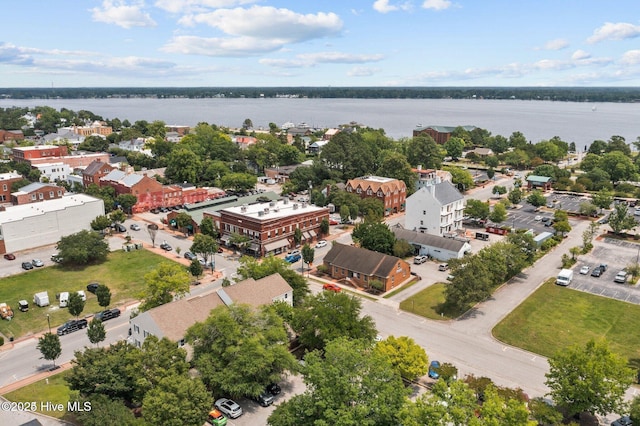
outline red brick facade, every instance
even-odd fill
[[[380,200],[384,206],[384,214],[387,215],[399,212],[404,211],[406,203],[406,186],[404,182],[396,179],[385,178],[373,176],[368,176],[349,180],[346,185],[345,189],[347,192],[354,193],[361,198],[374,198]]]
[[[13,183],[22,180],[23,178],[22,176],[16,173],[5,173],[0,175],[0,204],[7,203],[11,203],[11,195],[12,191],[11,187]]]
[[[91,184],[95,184],[100,186],[100,178],[105,176],[115,168],[109,165],[109,164],[98,159],[89,164],[86,169],[82,172],[83,182],[83,186],[86,187]]]
[[[32,184],[22,188],[18,191],[11,194],[11,198],[12,204],[17,205],[33,203],[60,198],[65,194],[65,188],[55,185],[42,184],[36,183],[37,184]],[[29,189],[32,185],[36,185],[36,189],[30,190]]]

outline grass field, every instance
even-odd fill
[[[408,298],[404,300],[400,303],[400,308],[405,311],[414,313],[429,319],[442,320],[448,320],[454,318],[442,308],[445,301],[444,289],[446,285],[443,283],[436,283]]]
[[[83,314],[90,314],[100,311],[96,296],[86,291],[86,284],[94,281],[108,286],[112,292],[111,306],[137,299],[144,285],[143,276],[163,261],[169,261],[165,258],[146,250],[138,250],[131,252],[118,251],[110,253],[108,259],[100,264],[77,268],[58,265],[44,267],[9,277],[0,279],[0,302],[8,303],[14,310],[14,319],[10,321],[0,321],[0,332],[8,338],[12,336],[16,338],[48,329],[47,314],[49,314],[52,328],[59,325],[71,318],[66,309],[59,309],[55,297],[58,292],[84,290],[87,296],[87,300]],[[33,305],[33,294],[48,290],[51,306],[42,308]],[[17,310],[17,300],[26,299],[30,305],[29,311],[24,313]]]
[[[590,339],[607,339],[612,350],[628,358],[631,365],[640,368],[640,335],[637,331],[640,327],[640,306],[556,286],[551,279],[541,287],[493,329],[494,336],[503,342],[546,356],[553,356],[556,352],[574,344],[584,345]]]
[[[68,417],[66,410],[67,403],[70,399],[71,391],[64,379],[68,372],[64,372],[51,376],[47,379],[44,379],[4,395],[7,400],[14,402],[36,402],[37,412],[60,419]],[[64,410],[55,410],[45,411],[41,410],[41,402],[50,402],[53,404],[63,404]]]

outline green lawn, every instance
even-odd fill
[[[408,298],[404,300],[400,303],[400,308],[405,311],[414,313],[429,319],[442,320],[448,320],[456,316],[450,316],[450,313],[443,310],[443,305],[445,301],[445,297],[444,293],[446,284],[442,283],[436,283]]]
[[[637,331],[640,327],[640,306],[573,290],[555,285],[553,280],[549,280],[493,329],[494,336],[503,342],[546,356],[553,356],[557,351],[574,344],[584,345],[591,338],[597,339],[606,338],[609,342],[612,350],[628,358],[632,366],[640,367],[640,335]]]
[[[15,402],[36,402],[37,412],[51,416],[60,419],[62,418],[69,419],[66,410],[71,392],[64,378],[69,373],[65,371],[21,388],[12,392],[3,395],[7,400]],[[50,402],[53,404],[63,404],[64,409],[60,411],[56,410],[46,411],[40,410],[41,407],[40,402]]]
[[[55,294],[65,291],[85,290],[88,299],[83,314],[89,314],[100,311],[96,296],[86,291],[86,285],[90,282],[95,281],[108,286],[112,293],[111,306],[137,299],[143,287],[143,276],[163,261],[167,261],[166,258],[146,250],[138,250],[131,252],[118,251],[110,253],[108,258],[104,263],[78,268],[64,267],[60,265],[48,266],[9,277],[0,279],[0,302],[7,302],[14,310],[14,319],[10,321],[0,321],[0,332],[8,338],[12,336],[16,338],[47,329],[47,315],[49,313],[52,327],[60,325],[71,317],[66,309],[58,309]],[[38,292],[48,290],[51,306],[43,308],[33,305],[33,295]],[[17,310],[17,300],[26,299],[30,305],[29,311],[24,313]]]

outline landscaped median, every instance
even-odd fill
[[[574,344],[583,346],[591,339],[605,339],[609,342],[611,350],[626,357],[632,366],[640,367],[640,335],[637,331],[640,327],[640,306],[554,285],[555,278],[546,282],[493,329],[493,336],[508,344],[548,357]]]
[[[146,250],[137,250],[132,252],[115,251],[109,254],[107,260],[98,264],[81,267],[67,267],[60,265],[49,266],[0,279],[0,303],[8,303],[14,309],[14,318],[10,321],[0,321],[0,331],[7,339],[11,337],[17,338],[47,330],[48,326],[47,314],[53,328],[72,318],[66,309],[57,309],[56,293],[84,290],[87,296],[83,315],[97,312],[103,309],[98,304],[96,296],[88,292],[86,287],[91,281],[107,285],[111,291],[111,307],[125,302],[135,300],[139,297],[144,285],[144,275],[155,268],[162,262],[167,260],[163,257]],[[48,291],[51,307],[38,307],[33,304],[34,293]],[[28,313],[18,311],[17,302],[22,299],[27,300],[30,305]]]

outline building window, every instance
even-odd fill
[[[49,192],[49,197],[52,198],[54,197],[54,192],[52,191]]]
[[[37,195],[33,194],[31,195],[31,199],[35,201],[36,200],[36,196]]]
[[[7,184],[3,184],[3,191],[7,191],[8,187],[7,188]]]
[[[139,326],[138,325],[134,325],[134,332],[139,334],[140,332]]]
[[[372,195],[372,190],[368,189],[367,191],[367,195]]]
[[[423,220],[420,220],[420,225],[424,225]]]
[[[355,191],[359,194],[362,192],[361,189],[362,188],[359,188]]]
[[[423,210],[423,215],[426,215],[426,210]]]

